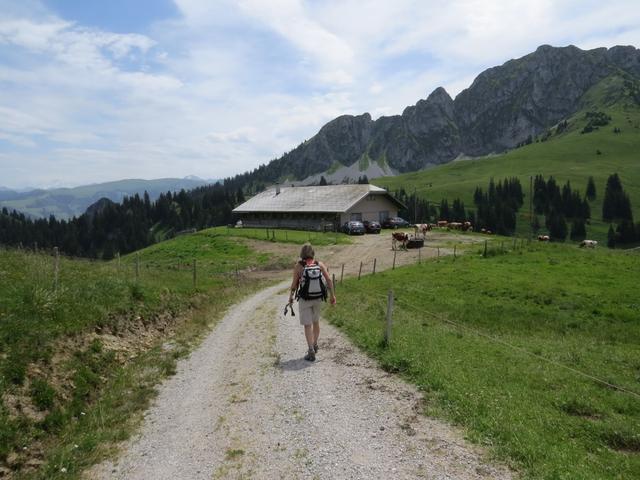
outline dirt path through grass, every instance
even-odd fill
[[[141,433],[124,446],[121,459],[95,466],[85,477],[110,479],[313,478],[339,479],[354,478],[429,478],[433,479],[512,478],[508,470],[487,464],[478,448],[470,446],[456,429],[420,414],[423,399],[420,393],[396,377],[383,371],[356,349],[334,328],[323,323],[318,360],[314,363],[304,361],[305,341],[297,317],[283,316],[287,284],[281,283],[254,295],[232,308],[223,320],[189,358],[179,363],[177,373],[160,387],[155,405],[147,412]]]
[[[362,261],[362,275],[370,274],[373,269],[374,259],[376,264],[376,272],[391,268],[393,264],[394,254],[391,248],[391,230],[384,230],[379,234],[370,234],[352,237],[353,244],[346,244],[314,247],[316,251],[316,257],[328,265],[331,272],[339,279],[342,272],[342,267],[344,263],[344,276],[357,276]],[[442,230],[428,232],[424,248],[419,253],[417,249],[401,250],[396,251],[396,266],[414,264],[421,260],[453,254],[455,244],[459,253],[463,252],[464,248],[472,244],[479,244],[489,237]],[[252,248],[258,251],[272,254],[274,258],[290,258],[292,265],[295,261],[299,251],[299,246],[292,244],[272,242],[260,240],[241,239]],[[405,230],[412,235],[414,230]]]

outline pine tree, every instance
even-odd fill
[[[586,229],[584,221],[581,219],[575,219],[572,223],[570,234],[570,239],[574,241],[580,241],[586,239]]]
[[[440,220],[445,220],[450,221],[451,219],[451,214],[449,208],[448,202],[446,199],[442,199],[440,206]]]
[[[607,246],[610,248],[615,248],[616,244],[616,234],[613,228],[613,225],[610,224],[610,225],[607,236]]]
[[[586,191],[586,198],[590,201],[594,201],[596,198],[596,188],[593,176],[590,176],[588,180]]]

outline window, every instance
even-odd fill
[[[389,211],[380,211],[379,214],[379,221],[380,223],[384,222],[388,217],[389,219]]]
[[[362,221],[362,213],[351,213],[350,220],[353,221]]]

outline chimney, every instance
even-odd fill
[[[280,193],[280,186],[278,185],[276,185],[276,195],[279,195]]]

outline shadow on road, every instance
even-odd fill
[[[297,359],[292,359],[279,363],[278,366],[281,370],[288,371],[295,371],[304,369],[312,366],[314,362],[305,361],[302,357]]]

